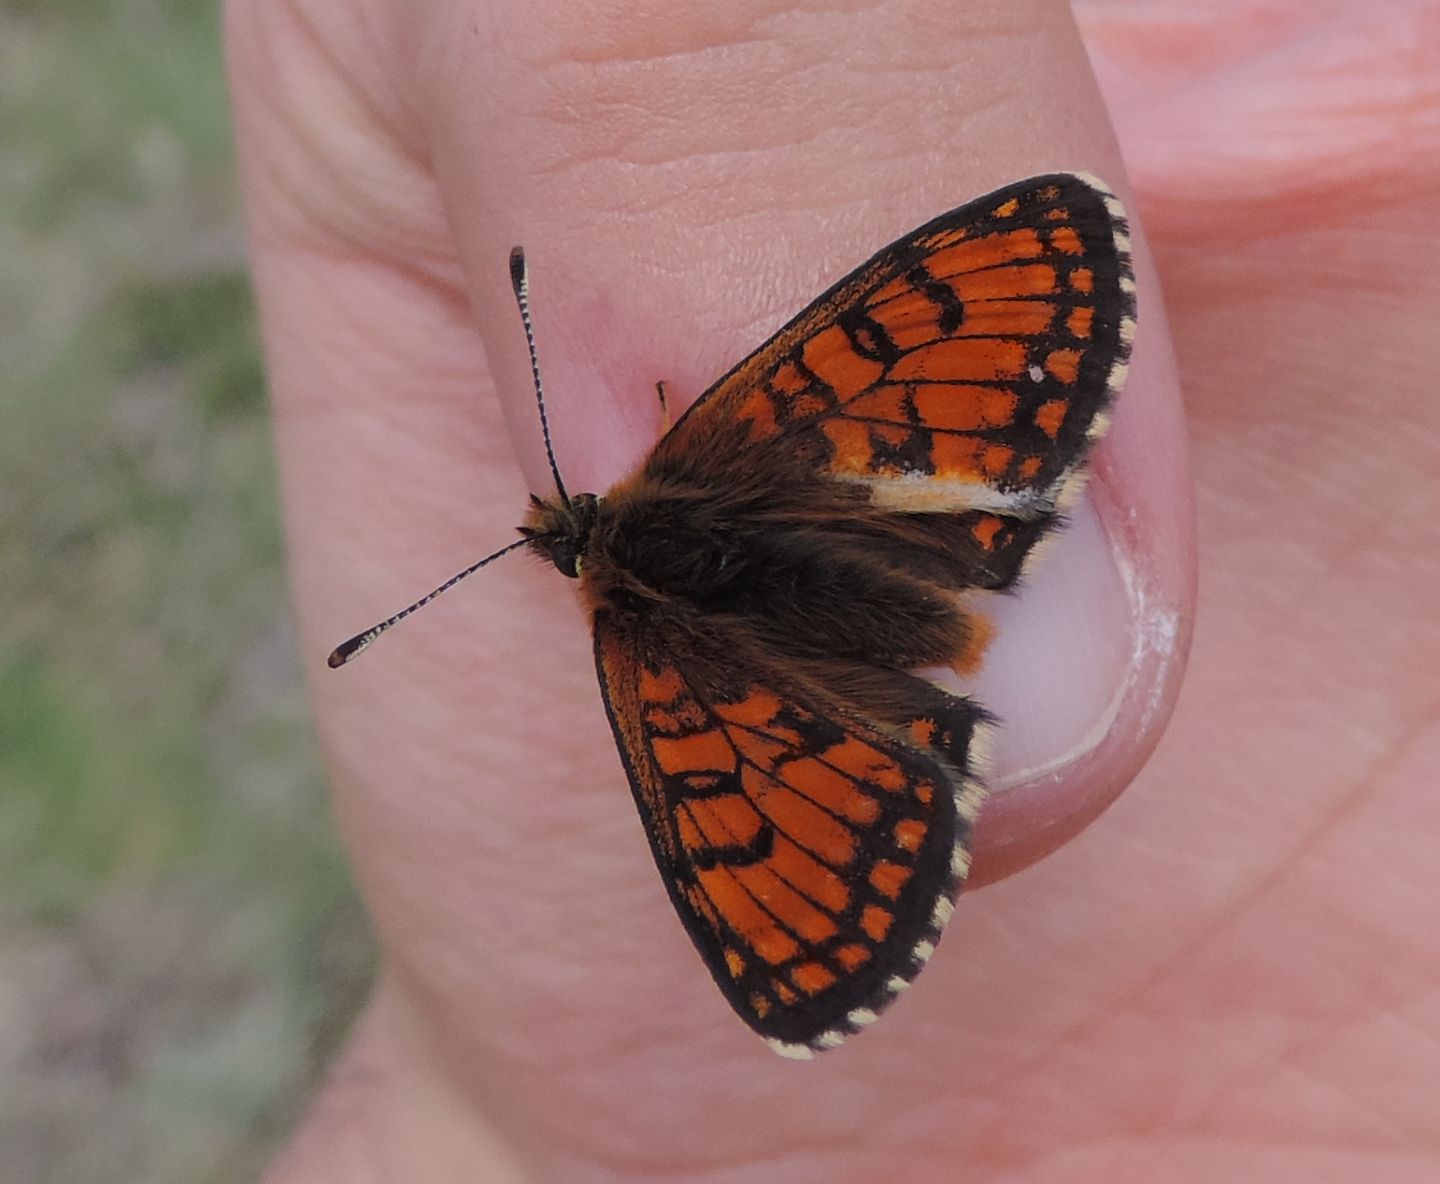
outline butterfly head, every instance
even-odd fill
[[[530,511],[520,530],[536,551],[550,560],[562,574],[570,578],[579,578],[583,558],[597,515],[599,497],[590,493],[582,493],[572,498],[549,500],[532,495]]]

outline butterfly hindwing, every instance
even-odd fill
[[[696,628],[660,629],[640,618],[600,613],[595,620],[596,657],[607,709],[661,873],[686,927],[724,994],[745,1021],[782,1053],[798,1057],[831,1046],[866,1022],[908,983],[929,956],[968,866],[968,838],[982,792],[971,772],[973,733],[987,718],[982,710],[908,675],[891,673],[877,719],[798,672]]]
[[[1123,380],[1134,324],[1134,287],[1127,226],[1117,200],[1095,179],[1058,173],[1021,182],[949,212],[888,247],[824,295],[709,390],[658,445],[646,468],[655,475],[707,463],[716,474],[738,465],[764,464],[763,454],[805,455],[814,468],[835,479],[867,486],[873,504],[908,513],[969,513],[978,560],[976,586],[1001,587],[1011,581],[1034,537],[1018,540],[1007,522],[1047,520],[1061,502],[1090,445],[1105,427],[1105,408]]]

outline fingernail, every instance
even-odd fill
[[[1041,778],[1086,755],[1104,739],[1116,717],[1128,681],[1135,651],[1135,618],[1127,584],[1110,543],[1088,496],[1082,496],[1069,513],[1064,527],[1051,535],[1031,564],[1025,582],[1015,593],[977,597],[974,603],[994,624],[994,636],[980,671],[963,682],[962,689],[998,717],[989,757],[989,782],[993,796]]]

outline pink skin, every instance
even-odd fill
[[[1078,7],[1132,170],[1129,190],[1081,43],[1059,1],[787,8],[768,5],[252,3],[230,9],[230,47],[302,635],[342,828],[383,946],[382,980],[347,1053],[270,1179],[393,1181],[1102,1181],[1436,1179],[1440,953],[1432,837],[1440,830],[1440,636],[1434,604],[1440,537],[1440,412],[1432,377],[1440,266],[1433,225],[1440,198],[1440,10],[1433,1],[1380,6],[1296,0],[1093,0]],[[567,580],[523,557],[504,561],[416,617],[344,672],[324,669],[329,647],[513,536],[528,490],[549,488],[504,257],[524,242],[558,455],[571,489],[603,490],[641,459],[659,431],[656,378],[680,406],[830,281],[908,227],[1004,181],[1057,167],[1100,173],[1143,218],[1138,356],[1084,504],[1025,595],[994,610],[1000,632],[975,692],[1005,715],[975,879],[993,880],[1049,854],[1023,875],[965,898],[933,963],[877,1028],[809,1066],[780,1061],[743,1030],[706,977],[659,888],[601,711],[583,619]],[[1173,709],[1194,609],[1191,496],[1157,269],[1163,276],[1194,428],[1203,610],[1185,695],[1162,747],[1144,764]],[[1082,841],[1058,850],[1134,779],[1134,789]]]

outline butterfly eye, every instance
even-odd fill
[[[574,545],[567,541],[558,545],[553,545],[549,551],[553,562],[562,575],[572,579],[578,579],[583,562],[583,558]]]

